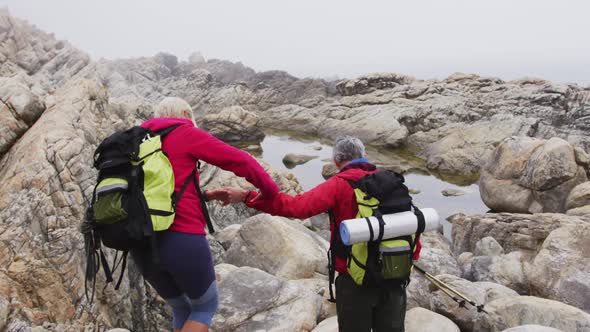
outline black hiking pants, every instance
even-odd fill
[[[339,332],[404,332],[404,323],[406,308],[406,293],[405,286],[399,285],[388,286],[385,288],[366,288],[357,285],[349,275],[339,275],[336,279],[335,284],[336,288],[337,310],[339,328]]]

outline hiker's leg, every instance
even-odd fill
[[[388,286],[381,294],[379,303],[375,309],[374,314],[374,327],[373,325],[374,332],[405,332],[404,324],[406,309],[406,290],[404,286],[398,285],[394,285],[392,286]]]
[[[194,332],[207,331],[208,326],[210,326],[214,315],[218,307],[218,293],[216,283],[214,280],[208,289],[201,297],[190,300],[190,305],[191,311],[181,332]]]
[[[208,243],[204,235],[168,232],[162,243],[166,245],[166,250],[162,250],[162,260],[165,261],[165,268],[173,277],[180,290],[189,297],[190,305],[190,313],[181,332],[206,331],[198,324],[194,324],[195,322],[205,326],[209,326],[216,311],[218,303],[217,288],[215,281],[215,274],[211,255]]]
[[[173,317],[173,327],[175,331],[179,331],[183,326],[190,312],[190,304],[189,300],[180,289],[172,276],[167,272],[161,268],[161,265],[155,264],[152,260],[152,256],[150,252],[145,250],[132,250],[131,254],[134,261],[144,278],[168,304],[172,307]]]
[[[165,299],[165,301],[172,307],[173,319],[173,327],[174,331],[180,331],[184,326],[186,321],[190,314],[190,304],[189,299],[183,294],[175,298]]]
[[[355,284],[351,277],[347,275],[339,275],[336,279],[335,283],[336,289],[336,296],[337,316],[340,332],[370,332],[372,324],[372,316],[373,308],[377,301],[376,294],[370,290],[366,289]]]

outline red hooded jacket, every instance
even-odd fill
[[[263,195],[263,199],[252,202],[254,194],[250,194],[246,201],[246,205],[250,207],[270,214],[301,219],[305,219],[332,210],[334,214],[336,222],[336,231],[338,231],[341,221],[355,218],[358,212],[358,207],[353,188],[346,180],[358,181],[362,177],[368,174],[374,173],[377,169],[374,165],[366,163],[355,163],[349,165],[342,169],[340,173],[324,182],[307,192],[294,196],[280,193],[273,198],[269,199]],[[346,261],[342,258],[336,257],[336,271],[342,274],[347,273]],[[335,232],[334,225],[331,225],[331,232]],[[421,247],[416,247],[416,255],[419,251]]]
[[[182,186],[195,167],[198,159],[232,172],[239,177],[243,177],[259,189],[265,197],[274,197],[279,191],[278,186],[255,159],[247,153],[231,146],[217,139],[208,133],[195,127],[191,120],[176,118],[155,118],[142,123],[141,126],[155,131],[175,125],[181,125],[165,137],[162,143],[162,148],[167,154],[173,169],[175,180],[175,192],[179,192]],[[189,185],[177,205],[175,219],[170,229],[177,232],[197,234],[205,234],[205,227],[206,223],[202,212],[198,195],[194,185]],[[197,173],[197,180],[199,183],[199,177]]]

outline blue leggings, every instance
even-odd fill
[[[186,320],[192,320],[209,326],[218,306],[218,293],[215,281],[215,276],[211,254],[205,235],[191,234],[169,231],[157,232],[157,244],[160,263],[154,264],[152,256],[149,250],[135,250],[131,252],[133,259],[138,266],[144,277],[166,301],[173,308],[173,329],[181,329]]]

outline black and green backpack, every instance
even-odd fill
[[[120,277],[114,289],[118,289],[123,278],[128,252],[136,248],[151,250],[154,261],[159,262],[155,242],[155,232],[166,230],[172,225],[175,215],[175,207],[192,180],[200,197],[201,205],[210,233],[214,232],[201,191],[197,182],[198,163],[179,191],[175,193],[175,180],[173,170],[167,155],[162,149],[162,140],[179,125],[156,131],[137,126],[121,132],[117,132],[103,140],[97,148],[94,155],[94,166],[98,171],[98,176],[91,200],[88,204],[82,230],[84,236],[87,261],[85,290],[87,298],[92,302],[97,274],[102,264],[107,283],[112,282],[113,273],[121,265]],[[111,269],[101,246],[117,250]],[[88,282],[92,283],[92,295],[88,296]]]
[[[367,175],[356,181],[345,180],[352,186],[358,207],[358,212],[355,218],[366,218],[373,241],[354,244],[350,246],[345,246],[340,238],[339,228],[333,227],[330,249],[328,253],[329,261],[330,294],[332,302],[334,299],[332,287],[335,276],[335,260],[337,256],[347,260],[347,271],[357,285],[368,287],[382,287],[389,284],[408,285],[413,264],[413,256],[416,249],[416,243],[424,229],[425,225],[423,213],[413,204],[408,188],[404,185],[405,179],[401,174],[386,170],[381,170]],[[383,239],[385,223],[383,219],[383,215],[413,210],[418,220],[418,229],[415,234],[389,239]],[[379,221],[380,229],[373,229],[367,218],[375,216]],[[333,213],[329,212],[331,223],[336,223]]]

